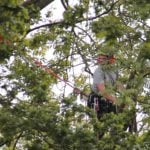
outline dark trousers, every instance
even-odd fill
[[[116,105],[113,105],[112,103],[101,96],[98,95],[93,92],[89,95],[88,100],[88,104],[87,102],[88,107],[94,109],[96,111],[98,119],[105,113],[109,113],[112,112],[116,113]]]
[[[98,119],[100,119],[103,115],[104,114],[112,112],[117,113],[116,105],[113,104],[109,101],[103,98],[103,97],[96,94],[92,92],[89,96],[88,99],[87,107],[88,106],[90,108],[95,110],[96,114]],[[104,133],[105,132],[101,131],[99,132],[98,133],[98,139],[101,139],[103,137]]]

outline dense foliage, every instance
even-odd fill
[[[56,1],[56,6],[60,5],[62,9],[57,11],[51,6],[55,2],[45,0],[41,1],[27,0],[27,2],[15,0],[5,0],[5,2],[1,0],[0,3],[0,97],[0,147],[5,150],[23,149],[34,150],[123,150],[129,149],[148,150],[150,146],[150,103],[149,99],[150,89],[149,81],[150,73],[150,26],[148,22],[150,15],[150,0],[79,0],[74,3],[70,0],[64,0]],[[35,64],[35,58],[41,61],[51,69],[65,79],[70,81],[76,87],[80,88],[86,94],[90,94],[90,81],[94,70],[95,60],[101,49],[114,54],[117,59],[117,63],[116,67],[120,70],[120,81],[126,88],[118,93],[118,105],[127,104],[122,112],[117,114],[110,113],[103,116],[101,120],[97,120],[96,115],[94,111],[77,102],[78,96],[73,93],[65,82],[62,82],[54,76]],[[98,139],[97,133],[103,130],[104,136]],[[53,15],[57,16],[61,19],[52,19]],[[40,10],[47,5],[46,11]]]

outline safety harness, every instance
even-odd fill
[[[94,110],[96,113],[98,118],[99,118],[105,113],[109,113],[114,112],[112,113],[117,113],[117,106],[115,105],[111,102],[107,100],[103,97],[99,95],[95,94],[97,93],[92,92],[92,94],[91,92],[88,98],[87,106],[90,108],[94,109]]]

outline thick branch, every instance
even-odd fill
[[[66,10],[67,10],[68,4],[66,4],[64,0],[61,0],[61,2],[62,4],[65,9]]]
[[[26,0],[22,5],[22,6],[27,7],[31,5],[32,5],[36,6],[40,8],[40,11],[42,9],[54,1],[55,0]]]
[[[64,23],[63,19],[62,21],[55,22],[42,25],[36,27],[28,30],[27,33],[27,34],[35,30],[45,27],[51,27],[56,25],[60,25],[64,24]]]

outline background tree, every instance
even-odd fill
[[[39,150],[52,149],[56,150],[63,149],[85,149],[89,150],[108,149],[148,149],[150,144],[149,128],[150,122],[149,117],[150,113],[149,92],[149,84],[144,82],[149,81],[150,71],[149,61],[150,55],[150,46],[149,31],[150,27],[148,23],[150,11],[150,2],[147,0],[112,0],[81,0],[74,3],[67,0],[56,1],[63,6],[61,19],[57,21],[52,20],[53,11],[50,7],[54,1],[38,1],[30,0],[26,1],[8,0],[0,3],[0,10],[1,14],[0,19],[0,59],[1,65],[0,69],[1,73],[0,78],[0,146],[4,149],[35,149]],[[90,91],[90,79],[94,70],[95,58],[102,49],[109,51],[115,54],[117,61],[117,66],[121,73],[120,81],[125,85],[126,89],[118,93],[118,103],[122,103],[126,104],[126,108],[122,113],[114,114],[106,114],[99,122],[93,111],[81,105],[77,104],[77,96],[71,93],[66,96],[67,85],[64,83],[61,87],[60,91],[55,92],[55,85],[60,86],[60,80],[49,74],[44,69],[37,67],[34,62],[34,58],[38,58],[46,65],[64,78],[72,82],[73,86],[78,87],[83,90],[87,95]],[[40,10],[49,4],[46,15],[47,23],[42,22],[42,24],[36,25],[42,18]],[[105,134],[99,141],[96,134],[102,129]],[[81,72],[77,71],[82,68]],[[124,129],[126,124],[127,130]],[[49,56],[47,60],[44,58]],[[143,117],[139,117],[142,113]]]

